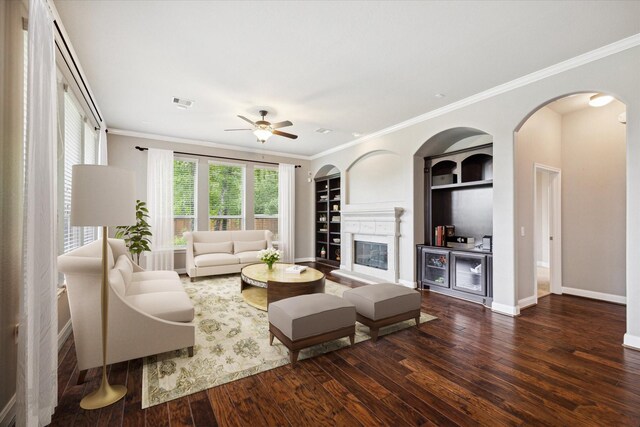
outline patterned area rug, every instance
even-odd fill
[[[142,409],[206,389],[285,365],[289,363],[288,350],[275,338],[273,347],[269,345],[268,314],[245,303],[240,293],[240,275],[226,275],[190,283],[188,278],[183,279],[183,285],[194,303],[196,314],[196,323],[194,357],[189,358],[185,349],[144,358],[142,389]],[[348,337],[316,346],[300,351],[299,360],[348,346]],[[348,287],[326,280],[325,293],[341,296]],[[380,329],[380,336],[415,325],[411,320]],[[370,339],[367,326],[356,323],[356,343]],[[421,324],[436,318],[422,312]]]

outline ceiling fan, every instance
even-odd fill
[[[273,135],[281,136],[292,139],[298,139],[297,135],[279,131],[277,129],[294,125],[291,121],[284,121],[276,123],[271,123],[265,120],[265,116],[269,113],[265,110],[260,110],[261,120],[254,122],[243,116],[238,115],[239,118],[251,124],[254,128],[232,129],[225,129],[225,131],[243,131],[248,130],[253,131],[259,142],[263,143]]]

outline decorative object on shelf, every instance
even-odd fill
[[[322,232],[326,232],[329,230],[325,228],[321,228],[317,231]]]
[[[483,265],[479,264],[478,265],[474,267],[470,267],[470,271],[475,274],[480,274],[482,270],[482,266]]]
[[[340,253],[341,255],[340,249],[338,249],[335,251],[336,261],[340,261],[341,257],[340,259]]]
[[[327,200],[328,196],[329,195],[320,195],[320,199],[323,201]]]
[[[341,216],[335,216],[331,217],[331,222],[340,222],[341,220]]]
[[[271,248],[267,248],[269,249],[264,249],[259,251],[257,257],[260,261],[266,264],[269,270],[273,270],[273,264],[279,260],[281,256],[281,251]]]
[[[333,242],[336,243],[336,244],[341,242],[341,239],[339,238],[333,238]]]
[[[81,408],[91,410],[106,407],[122,399],[127,394],[127,388],[122,385],[110,385],[107,376],[106,364],[108,337],[108,307],[109,295],[107,250],[108,226],[136,224],[135,199],[134,191],[135,185],[133,172],[109,166],[93,165],[73,165],[72,171],[71,226],[102,226],[102,270],[101,299],[102,377],[100,387],[95,391],[85,396],[80,402]]]
[[[483,236],[482,246],[482,250],[488,251],[492,251],[492,236],[490,235],[487,235]]]
[[[333,211],[339,211],[340,206],[338,205],[333,205]]]
[[[136,224],[129,226],[117,226],[115,237],[119,239],[123,239],[132,256],[135,256],[136,262],[139,266],[140,262],[140,256],[145,252],[150,250],[150,238],[152,235],[149,224],[147,222],[147,218],[149,218],[148,210],[145,202],[140,200],[136,200],[135,210],[136,212]]]
[[[323,245],[320,252],[320,256],[323,258],[327,257],[326,256],[326,251],[324,246]]]

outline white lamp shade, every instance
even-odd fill
[[[72,170],[71,226],[119,226],[134,225],[136,221],[135,208],[136,204],[134,175],[132,171],[109,166],[95,165],[73,165]]]

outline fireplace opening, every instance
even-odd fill
[[[383,243],[379,243],[362,241],[355,241],[355,264],[366,266],[383,270],[388,270],[388,259],[387,244]]]

